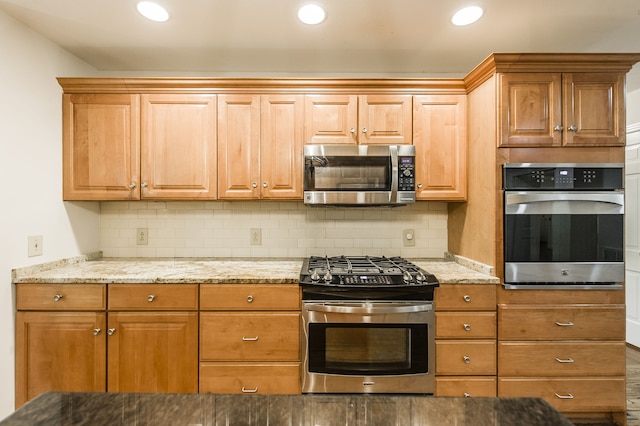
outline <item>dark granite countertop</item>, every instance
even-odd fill
[[[1,422],[1,426],[76,425],[169,425],[173,426],[188,425],[212,426],[217,425],[301,425],[321,426],[326,425],[402,425],[438,426],[445,425],[470,426],[522,425],[533,426],[572,426],[571,422],[542,399],[534,398],[471,398],[394,395],[241,395],[184,394],[83,393],[57,393],[50,392],[38,396]]]

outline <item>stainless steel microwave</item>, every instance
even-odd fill
[[[304,145],[304,203],[308,205],[380,206],[393,206],[415,203],[415,147],[411,145]]]

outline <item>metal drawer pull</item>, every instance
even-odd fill
[[[566,327],[573,326],[574,324],[575,323],[569,322],[565,323],[557,322],[556,323],[557,326]]]
[[[466,356],[463,356],[463,360],[466,364],[470,364],[471,360],[470,361],[470,357]]]
[[[556,361],[560,363],[572,363],[575,361],[572,358],[562,359],[555,357]]]
[[[259,337],[260,336],[250,337],[243,336],[242,339],[244,341],[257,341]]]
[[[116,330],[115,328],[110,328],[109,330],[108,328],[107,334],[110,336],[114,334]]]
[[[555,396],[560,399],[572,399],[575,397],[570,393],[566,395],[561,395],[557,393],[555,393]]]
[[[253,389],[247,389],[243,386],[241,390],[242,390],[243,393],[256,393],[258,391],[258,387],[256,387]]]
[[[463,298],[464,301],[468,303],[471,301],[471,296],[469,295],[464,295]]]
[[[93,333],[94,336],[96,336],[100,334],[101,333],[101,329],[99,328],[95,328],[92,333]]]
[[[470,331],[471,329],[471,328],[470,324],[465,323],[463,326],[464,330],[466,331]]]
[[[467,398],[471,397],[471,394],[466,392],[465,391],[463,395],[466,399]]]
[[[149,302],[153,302],[155,298],[155,295],[151,294],[147,296],[147,301]]]
[[[253,301],[254,300],[252,295],[248,295],[247,297],[247,301],[248,303],[252,303]]]
[[[54,299],[54,302],[56,302],[60,301],[63,297],[64,296],[60,294],[56,294],[53,299]]]

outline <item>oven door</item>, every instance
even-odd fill
[[[403,393],[433,393],[434,352],[435,348],[433,327],[434,317],[432,302],[325,302],[304,302],[302,315],[304,335],[303,340],[303,392],[348,392],[359,393],[380,392]]]
[[[537,283],[585,285],[591,288],[595,285],[607,285],[624,281],[624,193],[615,191],[601,192],[559,192],[551,191],[525,192],[505,191],[504,237],[505,284],[533,284]]]

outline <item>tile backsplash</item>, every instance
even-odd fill
[[[133,202],[100,202],[100,225],[101,249],[105,257],[242,257],[297,258],[313,255],[398,255],[409,258],[442,258],[447,250],[447,202],[418,202],[412,205],[393,208],[357,208],[307,207],[302,202],[242,201],[227,202],[221,201],[184,202],[180,201],[162,202],[137,201]],[[139,228],[148,229],[148,241],[146,245],[137,245],[136,232]],[[404,247],[403,231],[407,229],[413,229],[415,246]],[[251,229],[259,229],[262,244],[251,244]]]

